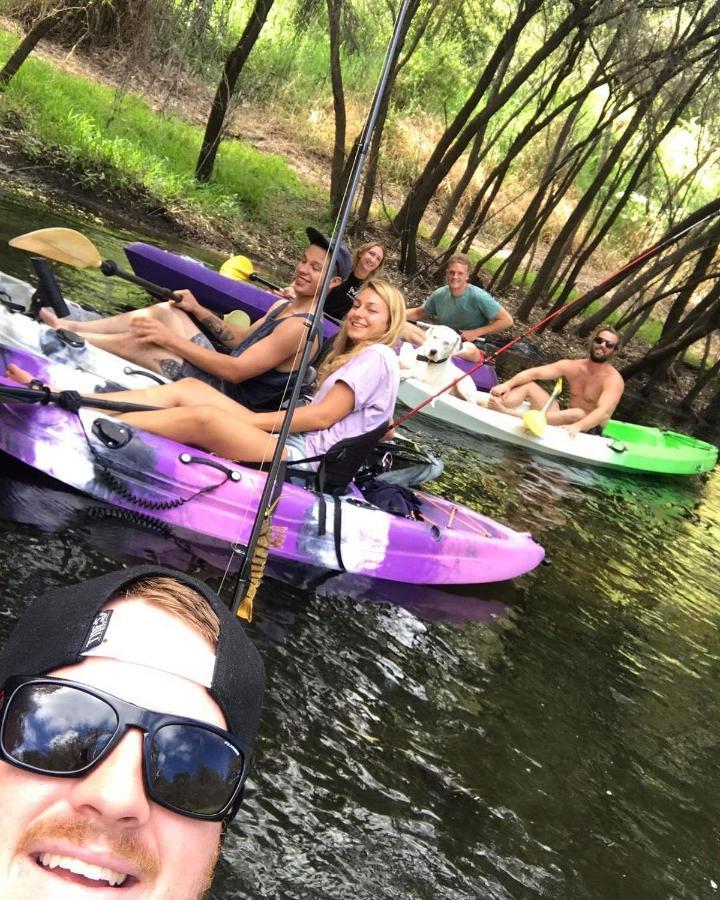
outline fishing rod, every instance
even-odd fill
[[[639,267],[645,262],[658,254],[701,224],[720,214],[720,200],[713,204],[712,211],[676,232],[672,231],[655,245],[632,259],[622,267],[579,297],[563,305],[487,356],[482,353],[479,361],[458,377],[427,398],[423,402],[392,422],[390,427],[395,428],[404,423],[444,393],[456,386],[463,378],[468,377],[484,365],[494,361],[498,356],[563,313],[568,313],[572,307],[590,298],[595,299],[594,295],[601,296],[603,292],[609,290],[625,276]]]
[[[404,0],[397,16],[379,80],[367,119],[362,133],[352,171],[338,216],[338,224],[332,236],[328,260],[319,293],[318,301],[306,339],[297,375],[281,427],[249,538],[244,558],[237,580],[230,609],[233,613],[247,615],[247,605],[240,610],[250,585],[251,571],[262,530],[269,528],[269,518],[277,489],[278,476],[283,463],[282,454],[310,362],[313,343],[320,334],[322,326],[322,316],[329,285],[349,219],[354,199],[369,150],[370,141],[385,94],[397,47],[400,39],[410,0]]]

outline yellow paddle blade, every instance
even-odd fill
[[[547,423],[545,413],[540,410],[529,410],[523,414],[522,420],[526,429],[538,437],[542,437]]]
[[[254,271],[254,266],[250,259],[242,255],[236,255],[225,261],[220,268],[220,273],[228,277],[243,281],[247,281]]]
[[[22,249],[77,268],[99,268],[103,262],[97,249],[89,239],[79,232],[71,229],[60,227],[51,227],[24,234],[10,240],[9,245],[15,248]]]
[[[524,413],[522,419],[527,430],[538,437],[542,437],[544,433],[547,423],[546,414],[554,399],[561,393],[563,384],[562,378],[558,378],[552,391],[546,402],[540,410],[530,410]]]
[[[224,321],[228,322],[233,325],[243,328],[249,327],[251,323],[249,315],[244,310],[234,310],[223,316]]]

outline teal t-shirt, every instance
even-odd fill
[[[448,326],[458,331],[468,330],[485,326],[501,311],[502,307],[488,292],[473,285],[469,284],[465,291],[457,297],[453,297],[448,286],[444,286],[433,292],[423,305],[423,310],[440,324]]]

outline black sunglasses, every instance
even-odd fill
[[[247,769],[247,749],[228,732],[198,720],[151,711],[86,685],[59,678],[15,676],[7,680],[0,695],[2,718],[0,725],[0,758],[19,768],[39,774],[66,777],[77,777],[86,774],[107,757],[131,725],[143,731],[143,775],[146,793],[156,803],[179,814],[203,820],[220,821],[233,814],[240,800]]]
[[[617,346],[617,342],[609,340],[597,336],[593,338],[593,343],[598,346],[603,344],[609,349],[613,349]]]

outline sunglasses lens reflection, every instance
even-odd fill
[[[225,808],[232,797],[241,777],[243,768],[243,758],[237,749],[229,744],[219,735],[201,728],[182,724],[171,724],[162,727],[154,734],[150,761],[152,792],[157,799],[175,809],[189,811],[201,815],[215,815]]]
[[[33,684],[19,688],[14,694],[6,715],[2,736],[3,749],[9,757],[21,764],[49,773],[71,773],[80,772],[98,759],[112,738],[118,726],[118,720],[114,710],[101,699],[63,685]]]

